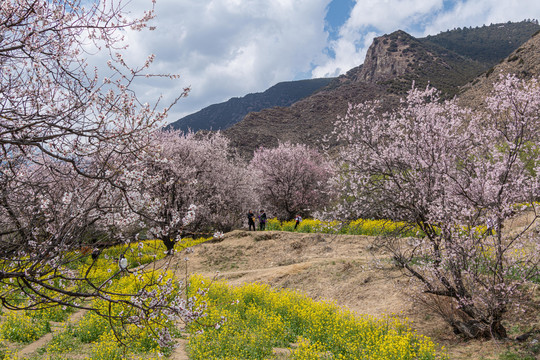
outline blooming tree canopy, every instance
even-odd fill
[[[206,135],[189,133],[185,134],[179,131],[165,131],[154,134],[152,141],[152,151],[147,153],[138,160],[138,168],[144,180],[130,190],[133,207],[147,225],[149,233],[163,241],[169,251],[182,236],[197,234],[209,234],[215,231],[229,231],[233,228],[241,225],[247,208],[254,202],[254,197],[251,178],[245,166],[230,148],[228,140],[219,133]]]
[[[282,143],[276,148],[267,149],[261,148],[255,151],[250,167],[258,179],[256,191],[264,207],[268,207],[268,211],[283,220],[289,220],[294,218],[296,214],[307,216],[314,211],[323,207],[330,201],[330,188],[328,182],[333,173],[333,168],[331,162],[324,158],[318,151],[303,144],[296,144]]]
[[[509,75],[495,84],[493,94],[486,99],[484,109],[474,110],[460,107],[455,100],[441,102],[435,89],[412,90],[399,108],[392,113],[381,113],[376,103],[350,106],[346,116],[336,122],[336,134],[348,143],[339,156],[342,163],[341,172],[335,179],[343,200],[336,211],[350,217],[377,217],[401,221],[418,230],[419,237],[405,246],[403,240],[392,238],[380,239],[381,244],[390,250],[396,263],[404,269],[438,305],[439,311],[456,332],[467,337],[507,337],[502,323],[503,315],[518,308],[524,285],[539,275],[539,231],[532,226],[538,217],[539,180],[540,122],[540,85],[537,79],[523,81]],[[519,229],[508,230],[517,212],[528,219]],[[524,215],[519,210],[522,203],[528,203],[530,208]]]

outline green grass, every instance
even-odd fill
[[[536,360],[536,357],[532,355],[527,355],[509,350],[508,350],[503,353],[499,355],[499,360]]]

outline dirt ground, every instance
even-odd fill
[[[188,272],[212,277],[219,271],[218,279],[223,279],[234,285],[250,282],[259,282],[268,284],[275,288],[288,288],[298,290],[317,300],[330,300],[359,314],[378,316],[393,313],[412,322],[411,326],[420,333],[430,337],[436,342],[447,349],[450,359],[462,360],[467,359],[499,359],[499,354],[514,348],[513,342],[477,341],[464,342],[455,336],[449,327],[434,314],[420,305],[414,305],[406,290],[408,279],[399,269],[394,266],[388,254],[381,250],[374,249],[372,238],[365,236],[310,234],[287,232],[251,232],[238,230],[227,234],[221,242],[206,243],[196,246],[193,253],[189,255]],[[180,275],[185,273],[185,269],[181,265],[177,270]],[[538,315],[532,319],[538,324],[540,319]]]

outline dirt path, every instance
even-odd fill
[[[173,353],[170,358],[172,360],[189,360],[189,358],[185,349],[188,342],[189,341],[185,339],[181,339],[178,341],[178,345],[177,347]]]
[[[57,333],[64,331],[66,324],[62,323],[52,323],[51,328],[52,332],[47,334],[43,336],[39,339],[29,344],[20,350],[18,352],[18,356],[21,357],[27,356],[32,354],[52,340],[54,335]],[[72,314],[69,318],[67,322],[73,324],[77,323],[84,315],[88,311],[84,310],[80,310]]]
[[[53,334],[62,330],[58,329],[52,329],[52,333],[49,333],[45,335],[39,339],[29,344],[22,349],[18,352],[18,356],[21,357],[27,356],[33,353],[43,346],[45,345],[52,340],[53,336]]]

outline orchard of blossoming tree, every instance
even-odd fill
[[[376,102],[351,105],[346,116],[337,119],[334,132],[342,147],[329,155],[303,144],[282,143],[274,149],[259,148],[249,161],[238,156],[224,135],[163,131],[163,121],[173,103],[158,111],[158,105],[141,104],[131,86],[139,76],[177,77],[173,75],[150,75],[151,56],[138,68],[130,68],[122,57],[124,29],[143,30],[154,14],[151,10],[138,20],[124,18],[122,1],[88,3],[81,0],[3,0],[0,15],[0,300],[6,309],[39,309],[53,305],[88,309],[121,324],[146,324],[157,316],[190,321],[201,315],[182,294],[182,284],[164,276],[154,276],[155,267],[137,269],[138,291],[109,286],[112,280],[132,271],[123,256],[116,271],[105,278],[92,276],[104,247],[137,241],[143,236],[163,242],[168,255],[174,255],[174,246],[185,236],[225,231],[245,227],[247,211],[265,209],[269,216],[288,221],[298,214],[304,217],[318,214],[343,220],[365,218],[388,219],[404,224],[403,233],[418,229],[417,237],[383,236],[373,240],[393,254],[393,260],[409,277],[417,299],[435,308],[456,332],[468,338],[505,338],[504,316],[526,307],[529,281],[539,279],[540,235],[534,224],[538,218],[540,133],[540,85],[537,79],[520,80],[511,75],[500,79],[481,110],[461,107],[456,100],[442,101],[435,89],[412,89],[396,110],[382,114]],[[526,203],[534,217],[517,231],[507,232],[504,227],[521,209]],[[107,78],[88,64],[91,48],[109,54]],[[123,305],[126,310],[114,314],[94,306],[96,298],[112,306]],[[83,272],[76,272],[82,262],[86,264]],[[187,88],[176,101],[189,93]]]

